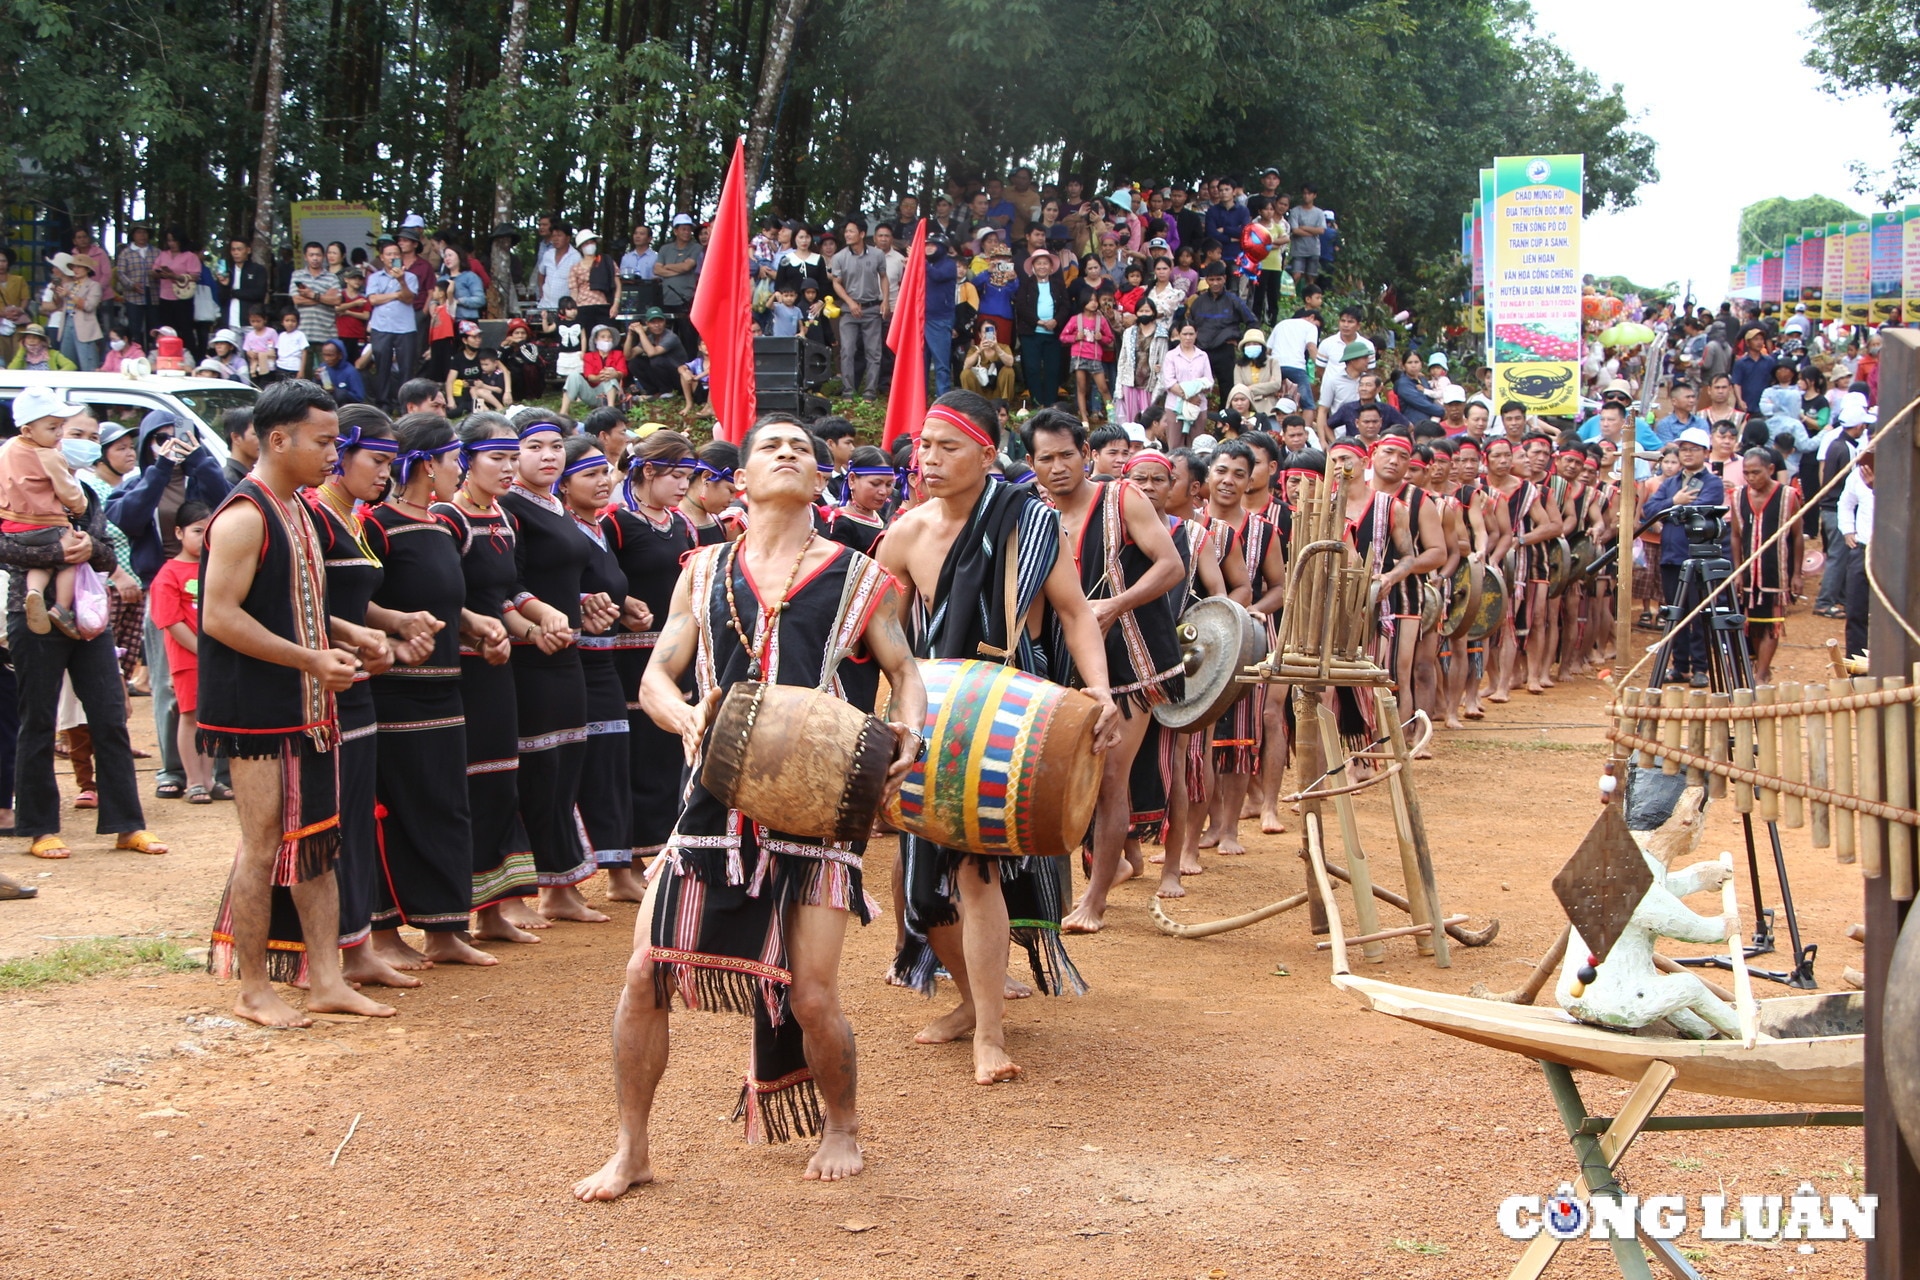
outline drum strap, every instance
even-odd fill
[[[981,656],[1004,664],[1014,662],[1020,636],[1026,625],[1026,613],[1018,609],[1018,593],[1017,586],[1019,563],[1016,543],[1005,556],[1004,589],[1004,615],[1006,623],[1007,648],[995,647],[984,639],[977,645]]]

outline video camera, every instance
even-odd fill
[[[1717,553],[1723,548],[1729,532],[1728,509],[1725,505],[1680,504],[1673,507],[1665,513],[1664,518],[1676,522],[1685,530],[1690,550],[1697,549]]]

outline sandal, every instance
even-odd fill
[[[97,793],[92,790],[83,790],[75,797],[74,806],[75,810],[92,810],[98,808],[98,800]]]
[[[55,629],[68,638],[79,641],[84,639],[70,611],[58,605],[53,605],[46,608],[46,615]]]
[[[212,798],[206,787],[196,785],[187,787],[184,797],[187,804],[192,805],[207,805],[212,803]]]
[[[52,627],[44,597],[40,591],[30,589],[25,594],[23,601],[23,610],[29,631],[39,635],[50,634]]]
[[[120,835],[114,847],[117,850],[133,851],[153,855],[162,855],[169,852],[169,847],[148,831],[138,830]]]
[[[216,781],[207,789],[213,800],[224,801],[234,801],[234,792],[231,786]]]
[[[184,795],[185,791],[184,783],[168,781],[157,784],[155,794],[158,799],[179,799]]]
[[[38,887],[17,884],[4,876],[0,876],[0,901],[19,900],[27,900],[37,897]]]
[[[71,850],[57,833],[50,833],[34,838],[28,853],[35,857],[51,860],[68,859],[71,855]]]

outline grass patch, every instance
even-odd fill
[[[1703,1162],[1698,1159],[1690,1157],[1667,1157],[1667,1161],[1675,1170],[1688,1171],[1697,1171],[1704,1168]]]
[[[1399,1251],[1420,1256],[1444,1256],[1449,1250],[1444,1244],[1420,1240],[1404,1239],[1395,1239],[1392,1243],[1392,1248]]]
[[[53,983],[73,982],[145,966],[157,966],[162,972],[183,972],[201,968],[202,961],[190,958],[177,940],[139,938],[101,938],[72,943],[42,955],[0,962],[0,991],[25,989]]]

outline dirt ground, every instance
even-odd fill
[[[890,918],[852,933],[843,974],[844,999],[860,1041],[866,1175],[831,1187],[800,1181],[807,1147],[747,1147],[729,1122],[749,1039],[744,1019],[680,1013],[654,1128],[657,1184],[609,1205],[581,1206],[566,1189],[609,1151],[613,1124],[607,1032],[635,908],[607,903],[613,924],[556,926],[539,946],[498,946],[498,968],[435,970],[389,1022],[324,1018],[312,1030],[269,1034],[228,1017],[232,990],[198,974],[130,973],[0,995],[0,1276],[516,1277],[561,1270],[575,1276],[1463,1277],[1504,1275],[1521,1247],[1497,1235],[1494,1211],[1507,1194],[1550,1192],[1575,1167],[1537,1066],[1361,1010],[1331,986],[1302,911],[1201,942],[1162,937],[1147,918],[1151,880],[1117,889],[1105,933],[1069,945],[1092,990],[1083,1000],[1025,1000],[1009,1007],[1010,1047],[1027,1076],[1004,1088],[972,1085],[967,1046],[915,1047],[910,1035],[939,1008],[879,980],[893,941]],[[1402,938],[1365,974],[1444,991],[1515,987],[1564,924],[1548,882],[1594,818],[1604,693],[1591,678],[1516,700],[1466,732],[1446,734],[1416,774],[1447,910],[1500,919],[1498,939],[1438,970]],[[49,865],[9,849],[0,868],[42,887],[38,902],[0,904],[0,959],[102,934],[204,938],[233,847],[232,811],[154,801],[148,817],[175,850],[163,859],[116,853],[72,822],[73,860]],[[1649,1135],[1621,1166],[1635,1193],[1791,1194],[1804,1178],[1822,1192],[1860,1192],[1863,1155],[1857,1129]],[[1244,823],[1249,857],[1213,858],[1171,912],[1189,922],[1240,913],[1301,888],[1298,820],[1277,837]],[[1861,953],[1843,934],[1858,916],[1858,871],[1783,831],[1801,925],[1828,991]],[[1711,1277],[1858,1276],[1860,1247],[1702,1243],[1692,1230],[1680,1242]],[[1775,678],[1818,678],[1832,624],[1796,614]],[[1368,794],[1358,806],[1378,881],[1400,887],[1385,798]],[[1605,1245],[1564,1247],[1552,1277],[1614,1275]],[[1742,847],[1730,804],[1714,811],[1702,855]],[[1627,1086],[1580,1075],[1590,1110],[1610,1114]],[[869,853],[869,884],[883,897],[894,848],[883,841]],[[1675,1094],[1667,1112],[1761,1109]]]

